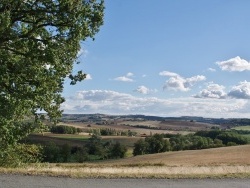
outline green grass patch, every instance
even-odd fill
[[[237,130],[245,130],[250,131],[250,125],[246,126],[240,126],[232,128],[232,129]]]
[[[52,136],[53,137],[63,139],[70,140],[85,141],[87,141],[90,137],[89,136],[85,136],[77,135],[78,136],[72,135],[63,135],[59,134],[61,135],[56,136],[58,135],[54,136],[56,135]]]

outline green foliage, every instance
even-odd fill
[[[145,140],[139,139],[134,145],[133,155],[140,155],[147,154],[158,153],[163,152],[170,151],[170,144],[168,140],[165,140],[163,135],[159,134],[156,134],[150,137],[145,138]]]
[[[150,137],[146,137],[144,141],[148,143],[147,152],[148,153],[158,153],[167,151],[168,147],[169,143],[168,145],[168,140],[164,140],[163,137],[164,136],[160,134],[156,134]]]
[[[90,133],[96,134],[94,135],[105,136],[136,136],[137,134],[136,132],[129,130],[120,130],[109,128],[102,128],[100,129],[92,129],[91,128]]]
[[[42,147],[37,145],[18,144],[17,144],[10,147],[9,147],[5,150],[0,152],[0,166],[9,167],[15,167],[19,166],[24,163],[33,163],[40,162],[42,159]]]
[[[73,134],[80,133],[81,131],[81,129],[69,126],[59,125],[55,126],[52,126],[50,129],[51,134],[52,133],[61,134]]]
[[[118,158],[124,158],[127,151],[127,149],[123,144],[122,146],[119,142],[113,143],[109,141],[107,142],[103,142],[101,138],[102,137],[100,137],[96,135],[91,135],[93,136],[89,139],[89,143],[87,145],[89,155],[95,155],[99,157],[99,159],[103,159]]]
[[[48,145],[44,146],[43,155],[43,161],[46,162],[62,162],[62,158],[60,154],[60,147],[55,144],[54,142],[50,142]]]
[[[247,139],[240,135],[236,133],[232,132],[225,132],[217,136],[217,140],[218,139],[222,140],[223,144],[226,145],[230,142],[232,142],[238,145],[243,145],[248,143]]]
[[[1,152],[0,153],[3,157],[3,150],[9,151],[15,145],[17,141],[23,138],[33,130],[33,123],[28,126],[22,125],[23,120],[28,117],[32,117],[32,121],[38,123],[40,118],[36,113],[40,110],[46,111],[51,119],[55,120],[61,115],[60,104],[64,102],[64,98],[61,95],[65,79],[69,79],[73,85],[82,80],[87,76],[81,70],[75,75],[72,74],[73,66],[77,59],[78,53],[81,47],[80,42],[93,37],[98,32],[100,27],[103,23],[104,8],[104,4],[102,0],[55,0],[51,1],[45,0],[1,0],[0,3],[0,98],[0,136],[1,140],[0,145]]]
[[[139,155],[143,155],[147,153],[148,143],[146,142],[142,139],[138,140],[134,145],[133,154],[134,156]]]
[[[112,146],[110,150],[110,157],[113,158],[124,158],[127,151],[127,148],[123,145],[122,145],[118,142],[117,142],[113,145]]]
[[[110,142],[103,142],[101,138],[102,137],[96,136],[98,135],[93,135],[88,141],[87,145],[82,147],[71,146],[67,145],[59,146],[54,143],[50,143],[46,146],[44,146],[43,153],[43,162],[50,162],[54,163],[59,162],[63,163],[66,162],[82,162],[92,160],[101,160],[115,158],[124,158],[127,151],[127,148],[123,145],[118,142],[114,143]]]
[[[200,131],[195,134],[195,135],[199,135],[205,137],[207,137],[213,139],[218,139],[222,141],[225,146],[226,144],[227,146],[228,142],[233,142],[237,144],[237,145],[241,145],[246,144],[248,143],[247,139],[242,136],[236,131],[228,131],[217,130],[213,131]]]
[[[77,146],[72,147],[67,144],[62,145],[64,146],[59,146],[54,143],[55,142],[50,142],[48,145],[44,146],[43,151],[43,162],[58,163],[77,162],[81,163],[88,160],[89,158],[89,156],[85,148],[83,147],[75,147]]]
[[[139,139],[134,145],[133,155],[140,155],[153,153],[157,153],[167,151],[194,150],[219,147],[227,146],[231,146],[247,144],[248,142],[245,137],[238,134],[234,131],[211,130],[213,131],[200,131],[194,134],[184,135],[176,135],[170,136],[169,141],[162,138],[167,136],[164,134],[158,135],[160,134],[155,134],[154,136],[145,138],[145,140]]]

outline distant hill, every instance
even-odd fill
[[[222,118],[205,118],[197,116],[191,116],[171,117],[150,116],[146,115],[117,115],[97,114],[63,114],[62,118],[61,119],[62,122],[93,122],[114,121],[159,121],[163,122],[172,121],[184,121],[197,122],[211,124],[219,125],[223,128],[229,128],[237,126],[241,126],[250,125],[250,119],[242,118],[230,118],[226,119]]]

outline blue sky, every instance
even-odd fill
[[[175,1],[171,0],[105,0],[105,21],[94,41],[90,40],[82,42],[82,49],[79,53],[80,64],[76,66],[74,72],[81,69],[88,74],[88,78],[75,86],[70,86],[66,81],[63,95],[67,101],[61,106],[65,113],[94,113],[117,114],[139,114],[165,116],[195,116],[229,118],[250,117],[250,17],[249,10],[250,0],[179,0]]]

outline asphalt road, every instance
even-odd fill
[[[170,180],[166,179],[82,179],[62,178],[39,176],[32,176],[10,175],[0,175],[0,188],[198,188],[202,187],[207,188],[250,188],[250,179],[189,179]]]

